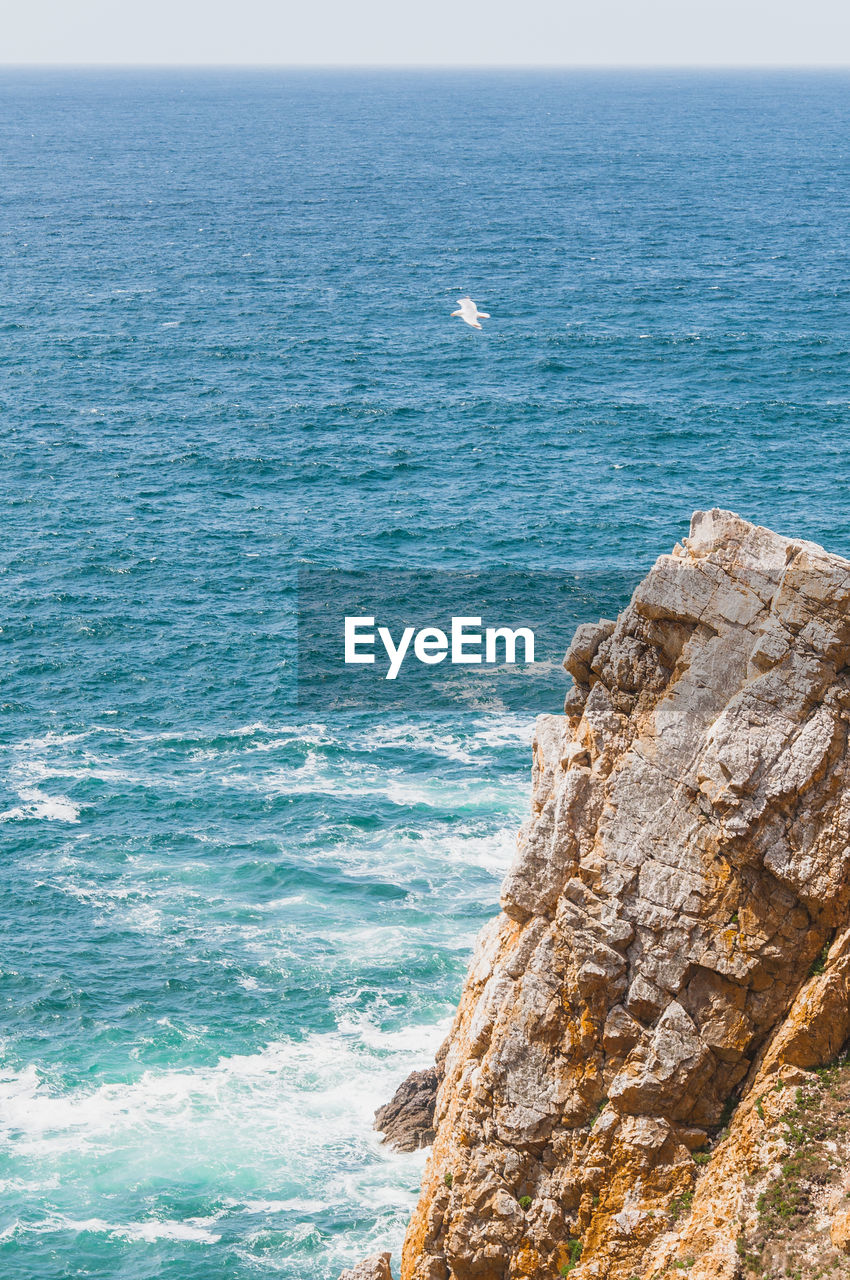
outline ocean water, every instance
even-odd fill
[[[0,80],[2,303],[0,310],[1,712],[0,853],[0,1273],[5,1279],[335,1280],[340,1267],[378,1246],[398,1249],[425,1157],[389,1154],[370,1130],[372,1112],[411,1068],[425,1065],[447,1029],[476,932],[491,915],[527,802],[533,712],[559,709],[562,682],[527,674],[527,699],[459,696],[452,707],[304,704],[296,700],[296,589],[298,569],[435,570],[545,575],[610,575],[622,594],[684,532],[692,509],[717,504],[850,555],[850,79],[847,75],[4,72]],[[465,291],[493,316],[480,334],[448,317]]]

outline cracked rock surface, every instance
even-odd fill
[[[850,563],[814,545],[786,538],[718,510],[694,515],[689,538],[658,560],[618,619],[580,627],[564,662],[574,681],[564,714],[540,717],[534,743],[532,807],[502,892],[502,912],[481,934],[449,1037],[435,1113],[435,1141],[404,1247],[402,1280],[500,1280],[557,1276],[567,1267],[572,1280],[627,1280],[662,1273],[687,1236],[689,1275],[735,1277],[740,1189],[751,1172],[747,1143],[755,1089],[792,1064],[807,1070],[835,1054],[850,1032],[847,925],[850,921],[850,760]],[[694,1162],[739,1100],[741,1104],[718,1160]]]
[[[384,1135],[384,1141],[396,1150],[407,1152],[431,1145],[434,1139],[434,1117],[437,1089],[442,1073],[440,1065],[425,1070],[412,1072],[399,1086],[391,1100],[376,1111],[374,1127]]]

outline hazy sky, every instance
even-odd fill
[[[0,36],[0,63],[272,64],[611,65],[850,65],[850,0],[140,0],[24,0],[6,6]]]

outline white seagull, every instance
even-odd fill
[[[457,300],[459,305],[459,310],[452,313],[452,317],[457,317],[462,319],[470,326],[480,330],[483,327],[478,323],[479,319],[490,318],[489,314],[478,310],[477,305],[470,297],[466,296]]]

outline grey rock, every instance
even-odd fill
[[[603,619],[597,622],[584,623],[578,626],[565,656],[563,665],[579,684],[589,684],[591,665],[601,644],[613,633],[616,623],[612,620]]]
[[[375,1113],[375,1129],[384,1134],[384,1141],[398,1151],[412,1151],[431,1145],[434,1139],[434,1112],[441,1071],[437,1066],[413,1072],[399,1085],[392,1099]]]

